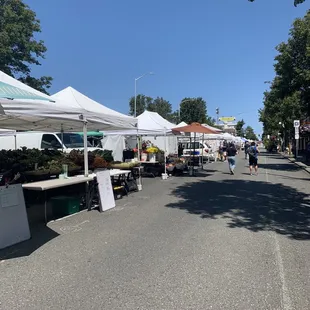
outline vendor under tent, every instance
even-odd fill
[[[123,130],[117,130],[105,131],[103,135],[122,135],[126,136],[141,135],[149,136],[154,135],[152,136],[161,135],[165,130],[167,135],[173,134],[171,129],[177,125],[171,123],[155,112],[146,111],[137,117],[137,128],[133,129]]]
[[[175,153],[177,150],[177,139],[171,129],[177,125],[171,123],[155,112],[146,111],[137,117],[137,128],[135,129],[124,130],[106,131],[104,132],[104,136],[147,136],[150,141],[158,146],[159,148],[164,149],[168,153]]]
[[[172,128],[172,132],[177,133],[190,133],[188,134],[194,133],[194,141],[195,142],[196,137],[197,132],[198,133],[203,134],[216,134],[216,132],[204,126],[199,123],[192,123],[192,124],[181,127]],[[195,149],[194,152],[192,153],[195,153]],[[193,172],[193,170],[190,171]],[[194,143],[194,145],[196,144]]]
[[[83,127],[84,139],[85,175],[88,175],[87,130],[108,130],[128,128],[135,128],[137,122],[134,118],[125,116],[121,117],[114,111],[110,115],[104,115],[97,112],[92,112],[82,108],[78,105],[74,106],[59,99],[55,99],[28,86],[8,75],[0,71],[0,82],[5,83],[5,86],[0,93],[0,97],[2,109],[0,109],[0,127],[11,129],[27,130],[54,131],[58,125],[57,131],[80,131]],[[26,99],[19,100],[23,95]]]

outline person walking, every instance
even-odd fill
[[[248,149],[249,161],[250,175],[252,175],[252,172],[253,168],[254,168],[256,176],[258,173],[258,156],[259,152],[257,147],[255,143],[256,142],[252,142],[250,147]]]
[[[234,144],[232,143],[230,143],[226,150],[230,173],[233,175],[234,173],[235,168],[236,164],[236,160],[235,157],[237,153],[237,150]]]

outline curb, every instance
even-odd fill
[[[297,166],[301,168],[305,171],[310,174],[310,167],[305,164],[301,162],[296,161],[296,159],[291,157],[286,156],[280,153],[282,157],[286,159],[292,163],[293,163]]]

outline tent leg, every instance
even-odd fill
[[[84,176],[87,177],[88,177],[89,172],[88,169],[88,153],[87,136],[87,122],[84,122],[83,126],[83,130],[84,146]]]
[[[142,189],[142,182],[141,169],[141,165],[140,160],[141,162],[140,155],[140,137],[137,133],[137,152],[139,164],[139,175],[138,182],[137,187],[138,185],[138,190],[141,191]]]
[[[164,143],[165,150],[164,157],[164,165],[165,177],[167,174],[166,159],[167,148],[167,144],[166,137],[167,139],[166,132],[166,127],[165,129],[165,133],[164,140],[165,138]]]
[[[202,158],[201,162],[202,166],[202,170],[204,170],[204,155],[203,157],[204,151],[204,144],[203,146],[204,142],[204,135],[203,133],[202,147]],[[209,158],[209,153],[208,156]]]

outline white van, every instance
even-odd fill
[[[203,159],[208,159],[212,157],[211,152],[212,154],[211,146],[210,146],[205,142],[199,142],[195,141],[197,142],[182,142],[181,145],[183,149],[183,155],[185,156],[189,156],[195,151],[198,156],[203,156]]]
[[[30,149],[34,148],[42,150],[45,149],[53,149],[62,150],[67,153],[70,153],[73,149],[84,150],[84,144],[83,137],[76,133],[60,133],[38,132],[23,132],[21,133],[16,133],[15,135],[5,136],[0,135],[0,149],[10,150],[19,149],[23,147],[26,147]],[[88,142],[89,147],[88,150],[91,151],[97,150],[99,148],[94,147]]]

